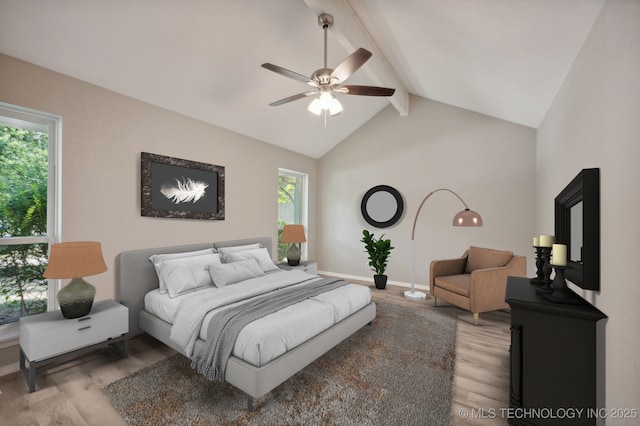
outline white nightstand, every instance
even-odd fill
[[[117,350],[123,357],[128,357],[128,325],[129,321],[128,308],[112,300],[105,300],[94,303],[90,313],[83,317],[72,319],[65,319],[60,311],[54,311],[20,318],[20,368],[28,384],[30,393],[35,391],[35,381],[36,369],[40,366],[66,356],[103,346],[110,346]],[[118,342],[123,342],[122,347],[118,346]],[[29,367],[27,368],[25,361],[28,361]]]
[[[300,261],[299,265],[294,266],[290,266],[287,262],[278,263],[277,265],[280,269],[291,270],[300,270],[308,273],[313,275],[317,275],[317,262],[313,261]]]

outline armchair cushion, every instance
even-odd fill
[[[503,267],[510,261],[513,256],[513,252],[509,251],[505,251],[469,246],[467,261],[465,267],[465,273],[469,274],[475,270],[499,267]]]
[[[435,278],[435,284],[436,286],[449,291],[466,297],[470,297],[471,275],[469,274],[458,274],[460,275],[441,276]]]

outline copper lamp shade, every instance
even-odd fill
[[[483,226],[482,217],[476,212],[467,208],[466,209],[456,214],[453,220],[453,226],[463,226],[467,227],[470,226]]]
[[[287,261],[290,266],[295,266],[299,265],[301,254],[301,249],[295,244],[299,243],[306,242],[306,238],[304,232],[304,225],[298,224],[289,224],[284,226],[281,238],[281,243],[289,243],[291,244],[287,251]]]
[[[48,265],[43,275],[45,278],[60,279],[72,279],[70,283],[59,291],[57,296],[63,316],[70,319],[85,316],[90,312],[95,295],[95,288],[81,277],[95,275],[106,271],[107,267],[104,261],[100,242],[81,241],[83,242],[70,242],[54,244],[51,247]]]

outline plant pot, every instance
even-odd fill
[[[374,275],[374,279],[375,287],[378,289],[385,289],[387,282],[387,275]]]

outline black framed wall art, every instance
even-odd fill
[[[141,157],[141,215],[153,217],[216,220],[225,220],[225,168],[221,166],[142,152]]]

